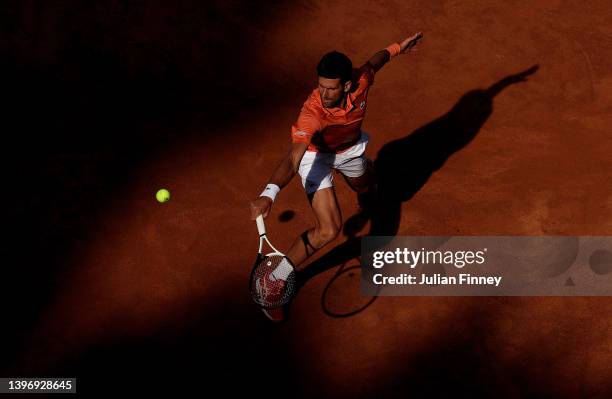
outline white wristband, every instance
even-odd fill
[[[276,195],[280,192],[280,188],[278,185],[274,184],[268,184],[261,194],[260,193],[260,198],[261,196],[265,196],[269,198],[273,201],[275,200]]]

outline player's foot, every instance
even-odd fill
[[[285,308],[282,307],[278,308],[266,309],[262,308],[262,311],[266,317],[270,320],[274,322],[281,322],[285,320]]]

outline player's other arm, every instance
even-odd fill
[[[272,206],[273,199],[280,190],[289,183],[298,170],[302,158],[308,147],[308,143],[300,142],[294,142],[285,156],[281,161],[273,173],[265,189],[259,198],[251,202],[251,218],[254,219],[261,214],[266,218]]]
[[[379,51],[371,57],[367,64],[369,64],[376,73],[379,70],[392,58],[400,54],[408,52],[411,48],[415,46],[417,43],[423,36],[421,32],[419,32],[405,39],[398,43],[394,43],[390,45],[386,48]]]

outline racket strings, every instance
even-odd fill
[[[281,307],[289,303],[296,290],[295,272],[292,269],[285,279],[278,277],[279,273],[274,273],[281,264],[286,257],[278,255],[271,255],[263,258],[254,269],[251,279],[251,293],[254,301],[261,306],[268,308],[274,308]]]

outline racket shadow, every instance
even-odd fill
[[[331,317],[340,318],[351,317],[363,311],[373,304],[379,296],[372,296],[362,304],[351,310],[351,307],[355,304],[352,303],[344,308],[340,305],[332,305],[334,301],[334,294],[332,293],[334,285],[342,285],[340,284],[335,284],[344,276],[352,277],[357,270],[361,270],[361,265],[359,264],[348,266],[347,267],[348,261],[340,266],[336,273],[325,286],[321,299],[321,306],[325,314]],[[344,296],[347,291],[348,290],[340,288],[340,295]],[[353,286],[348,287],[354,295],[355,287]],[[353,298],[349,298],[349,303]]]
[[[317,275],[335,267],[339,266],[338,270],[325,286],[321,299],[321,306],[324,313],[331,317],[340,318],[344,318],[353,316],[363,311],[373,304],[376,300],[378,296],[373,296],[363,304],[359,304],[356,308],[351,308],[351,305],[340,311],[334,309],[329,304],[329,298],[332,297],[335,284],[342,278],[346,276],[350,273],[354,273],[361,268],[360,258],[361,252],[361,237],[352,236],[354,237],[348,237],[346,241],[332,249],[320,258],[314,261],[303,269],[297,272],[297,293],[311,279]],[[354,295],[359,288],[354,286],[344,290],[340,289],[342,294],[352,293]]]

